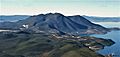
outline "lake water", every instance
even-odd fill
[[[120,57],[120,30],[118,31],[113,31],[106,33],[108,34],[100,35],[96,34],[98,35],[91,35],[93,36],[102,38],[107,39],[111,39],[116,43],[114,45],[105,47],[104,49],[98,51],[98,53],[105,55],[108,54],[112,54],[112,53],[116,55],[116,56],[113,57]],[[108,28],[113,27],[120,27],[120,22],[99,22],[96,24],[100,24],[104,26],[105,27],[110,27]],[[95,21],[95,23],[96,23],[96,22]]]

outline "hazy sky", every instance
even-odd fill
[[[120,16],[120,0],[0,0],[0,15],[24,15],[28,14],[26,15],[31,15],[45,13],[54,12],[52,13],[57,12],[67,15],[78,15],[76,14],[82,15],[97,16]]]

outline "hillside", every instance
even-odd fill
[[[70,38],[65,39],[66,38],[60,38],[52,37],[52,34],[46,35],[48,34],[41,33],[37,34],[33,34],[19,33],[9,33],[5,34],[7,33],[3,34],[5,33],[0,33],[0,57],[74,57],[72,56],[79,57],[105,57],[101,55],[96,53],[96,52],[92,50],[86,46],[85,47],[85,42],[87,41],[87,43],[92,43],[92,42],[88,42],[89,40],[83,41],[77,40],[77,38],[71,39],[71,38],[72,37],[68,36]],[[100,46],[101,45],[107,46],[108,44],[112,45],[113,44],[112,41],[111,41],[103,39],[96,38],[92,37],[82,37],[82,39],[92,39],[93,42],[95,39],[95,42],[95,43],[99,43]],[[104,41],[102,42],[97,42],[96,40],[99,40]],[[94,44],[94,45],[98,45],[98,44]],[[106,42],[107,41],[107,44]]]

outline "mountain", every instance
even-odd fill
[[[91,21],[96,22],[120,22],[120,17],[100,17],[88,16],[82,16],[85,18]]]
[[[12,15],[8,16],[4,15],[0,15],[0,22],[7,22],[5,21],[9,22],[7,21],[11,22],[15,22],[19,20],[23,20],[29,17],[28,15]]]
[[[57,13],[50,13],[46,14],[42,14],[31,16],[28,18],[24,20],[19,21],[12,24],[12,22],[10,27],[9,25],[11,24],[1,25],[0,24],[0,28],[13,28],[18,29],[22,27],[24,25],[28,25],[29,28],[26,29],[31,30],[37,32],[41,30],[43,30],[48,32],[52,32],[59,33],[57,32],[61,33],[74,34],[92,34],[96,33],[97,34],[102,33],[106,33],[108,30],[104,27],[101,26],[97,24],[95,24],[91,22],[85,18],[81,16],[78,15],[74,16],[64,16],[63,14]]]

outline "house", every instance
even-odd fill
[[[103,48],[103,46],[97,45],[95,46],[89,46],[90,49],[94,50],[98,50]]]

